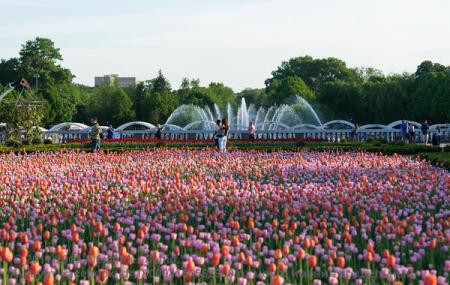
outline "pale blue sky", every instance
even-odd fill
[[[212,81],[223,82],[238,91],[246,87],[264,87],[264,81],[281,62],[292,57],[309,54],[315,57],[337,57],[346,61],[349,66],[373,66],[387,73],[408,71],[412,73],[421,61],[427,59],[450,65],[450,1],[446,0],[268,0],[200,0],[196,1],[178,0],[154,1],[127,0],[0,0],[0,58],[16,57],[21,45],[27,40],[39,36],[51,38],[60,49],[64,58],[63,66],[70,68],[76,76],[75,82],[93,86],[95,75],[115,73],[124,76],[135,76],[140,80],[152,78],[161,68],[174,88],[178,88],[183,77],[199,78],[204,86]]]

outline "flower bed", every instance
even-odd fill
[[[112,283],[163,283],[181,284],[192,282],[211,284],[237,283],[242,284],[351,284],[396,284],[423,281],[427,284],[444,283],[448,278],[450,267],[448,248],[450,240],[450,218],[449,214],[450,174],[446,171],[406,157],[354,152],[235,152],[223,155],[207,150],[159,149],[155,151],[135,151],[101,154],[73,153],[50,153],[30,155],[3,155],[0,164],[1,173],[0,182],[0,258],[3,263],[3,284],[42,281],[46,284],[61,283],[99,284]]]

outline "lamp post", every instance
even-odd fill
[[[39,74],[35,74],[34,77],[36,81],[35,87],[37,91],[38,88],[38,81],[40,77],[40,75]]]

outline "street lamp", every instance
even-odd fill
[[[36,81],[35,87],[37,91],[38,88],[38,81],[40,77],[40,75],[39,74],[35,74],[34,77]]]

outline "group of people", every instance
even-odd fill
[[[229,131],[229,127],[227,119],[223,119],[221,120],[217,120],[216,122],[216,126],[214,134],[214,139],[216,147],[220,152],[226,152],[227,140],[228,133]]]
[[[409,143],[415,142],[416,133],[415,126],[412,124],[405,121],[402,121],[400,127],[402,135],[402,140],[406,143],[408,144]]]
[[[400,127],[402,135],[402,138],[405,143],[411,143],[416,142],[416,130],[414,124],[404,121],[403,120],[400,126]],[[429,124],[427,120],[425,120],[421,125],[420,127],[422,135],[423,143],[427,145],[429,144],[430,140],[430,128]],[[442,134],[443,134],[441,129],[438,125],[434,134],[432,134],[431,140],[431,144],[434,145],[440,145],[441,140],[442,138]]]

